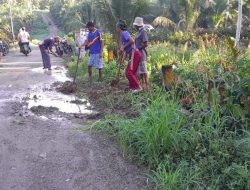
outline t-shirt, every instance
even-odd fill
[[[148,42],[148,36],[146,30],[143,28],[141,28],[138,32],[135,40],[136,48],[138,48],[142,46],[145,42]]]
[[[129,42],[129,38],[131,37],[130,33],[127,31],[123,31],[122,34],[121,38],[122,40],[122,45],[124,46],[125,45]],[[134,45],[131,45],[125,49],[125,50],[128,55],[131,51],[131,50],[135,48]]]
[[[87,34],[86,36],[85,32],[82,31],[78,34],[80,35],[76,37],[77,44],[82,45],[85,41],[87,37]]]
[[[22,44],[23,43],[25,43],[29,42],[29,38],[28,40],[29,36],[28,32],[24,31],[23,30],[20,34]]]
[[[43,45],[45,49],[51,49],[54,44],[54,40],[50,38],[47,38],[49,39],[45,39],[43,42]]]
[[[93,32],[89,32],[88,37],[87,36],[89,44],[88,45],[90,52],[90,54],[99,54],[101,51],[101,34],[99,30],[97,29],[96,28]]]

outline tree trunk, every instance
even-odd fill
[[[238,47],[239,47],[240,36],[242,23],[242,1],[244,0],[238,0],[238,15],[237,26],[236,33],[235,46]]]

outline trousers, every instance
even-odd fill
[[[126,78],[128,79],[129,83],[129,87],[132,91],[133,90],[140,88],[140,84],[138,79],[137,76],[138,68],[141,61],[142,55],[141,57],[141,53],[137,50],[135,50],[134,55],[133,63],[133,67],[131,70],[131,59],[128,63],[125,71]]]
[[[51,69],[51,64],[50,57],[48,53],[44,47],[45,46],[41,45],[39,47],[40,49],[43,63],[43,67],[46,68]]]

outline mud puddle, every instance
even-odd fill
[[[45,70],[38,68],[32,69],[33,72],[44,73],[49,75],[54,78],[54,83],[49,84],[51,85],[38,86],[31,90],[31,93],[27,94],[25,98],[28,105],[28,109],[29,109],[34,113],[42,113],[59,111],[60,112],[74,114],[90,114],[97,113],[92,110],[93,109],[89,102],[85,99],[80,99],[75,96],[76,95],[58,92],[58,88],[62,87],[65,82],[71,83],[72,79],[67,76],[68,74],[66,68],[58,66],[54,66],[51,71]]]
[[[37,73],[43,73],[48,75],[54,78],[56,82],[57,81],[62,82],[68,81],[72,81],[72,80],[68,75],[68,70],[67,72],[66,68],[59,66],[53,66],[51,71],[45,70],[47,69],[42,69],[41,67],[32,69],[30,70]]]
[[[28,104],[28,109],[30,109],[34,112],[36,112],[37,111],[33,108],[38,106],[38,110],[42,110],[43,112],[42,108],[46,107],[48,111],[49,112],[58,111],[66,113],[91,114],[95,112],[91,109],[93,109],[89,102],[87,100],[83,99],[79,99],[77,98],[73,95],[65,95],[58,92],[52,91],[45,91],[41,92],[36,92],[32,93],[27,96],[26,97],[26,101]]]
[[[40,84],[29,88],[28,93],[24,94],[19,94],[16,98],[21,98],[21,102],[25,102],[26,106],[32,113],[41,117],[45,119],[49,116],[50,120],[52,116],[58,116],[67,117],[67,114],[72,116],[72,115],[76,118],[81,118],[98,115],[97,111],[94,111],[92,105],[87,100],[83,98],[79,98],[73,94],[68,93],[64,93],[58,90],[58,88],[63,88],[65,84],[71,83],[72,79],[67,76],[68,72],[64,67],[58,66],[54,66],[51,71],[45,70],[38,68],[32,69],[32,72],[45,74],[49,75],[54,79],[48,84]],[[55,118],[58,120],[59,118]]]

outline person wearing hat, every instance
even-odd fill
[[[83,44],[78,46],[79,48],[83,48],[81,47],[86,46],[89,51],[90,55],[88,67],[88,72],[90,80],[91,82],[92,80],[92,67],[94,66],[99,70],[99,74],[98,81],[101,81],[102,79],[103,58],[103,41],[101,36],[101,32],[96,28],[95,29],[94,23],[90,21],[86,25],[89,31],[87,38]]]
[[[53,38],[48,38],[39,43],[39,46],[41,53],[43,64],[43,69],[46,69],[51,70],[51,64],[50,57],[49,53],[51,53],[55,55],[55,56],[59,56],[54,52],[53,53],[52,47],[56,44],[54,43],[59,43],[61,39],[59,36],[57,36]]]
[[[126,69],[125,74],[129,82],[129,87],[132,92],[137,92],[142,90],[142,89],[138,80],[137,75],[139,64],[141,61],[141,55],[140,51],[135,48],[134,41],[130,34],[127,30],[127,26],[126,21],[122,20],[119,20],[116,26],[117,26],[117,31],[120,33],[121,37],[121,43],[122,45],[120,49],[120,54],[123,58],[125,54],[125,56],[129,59]],[[121,61],[119,64],[119,67],[120,69],[123,63],[122,58]]]
[[[147,51],[146,49],[148,45],[148,37],[147,32],[144,28],[143,18],[139,17],[136,17],[133,24],[137,31],[137,34],[135,39],[135,43],[136,47],[140,52],[142,56],[142,58],[139,66],[138,73],[140,78],[141,84],[144,90],[148,90],[149,88],[148,76],[148,72],[146,67],[147,61]]]

